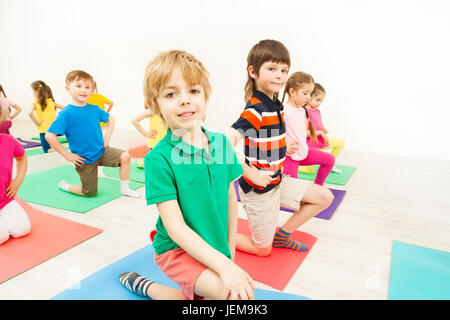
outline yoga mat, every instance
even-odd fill
[[[235,262],[242,268],[255,280],[266,284],[272,287],[282,291],[286,286],[296,271],[312,249],[317,239],[315,236],[299,231],[294,231],[291,236],[291,239],[299,241],[308,247],[308,251],[296,251],[285,248],[273,248],[269,256],[263,257],[249,254],[236,250]],[[251,237],[248,221],[238,218],[238,233],[246,235]]]
[[[140,182],[141,183],[145,183],[145,178],[144,169],[137,166],[137,161],[132,161],[131,164],[130,177],[130,181]],[[117,167],[103,167],[103,173],[108,177],[116,178],[120,179],[119,172],[119,168]]]
[[[42,145],[40,144],[42,143],[38,142],[30,141],[19,138],[16,138],[17,141],[21,144],[24,149],[37,147]]]
[[[0,246],[0,283],[36,266],[49,259],[102,232],[102,230],[46,213],[34,208],[18,197],[14,199],[24,208],[27,213],[31,223],[31,230],[29,234],[20,238],[11,238],[6,242]]]
[[[133,293],[124,287],[120,282],[118,278],[121,273],[129,271],[134,271],[158,283],[179,289],[179,286],[165,275],[154,262],[154,250],[151,244],[146,246],[102,269],[82,280],[78,283],[58,294],[51,300],[144,300],[148,299]],[[297,295],[260,289],[255,289],[255,299],[260,300],[308,300],[309,298]]]
[[[129,149],[128,152],[132,158],[143,158],[150,150],[150,148],[146,145],[142,145],[144,146],[141,146]]]
[[[66,137],[64,136],[57,136],[58,139],[60,143],[66,143],[68,142]],[[34,137],[30,139],[35,140],[36,140],[40,141],[40,137]]]
[[[390,300],[450,300],[450,252],[447,252],[406,243],[394,240],[393,242],[391,263],[388,298]]]
[[[40,147],[36,148],[29,148],[25,150],[25,154],[29,157],[37,155],[45,154],[42,148]],[[66,150],[69,148],[65,147]]]
[[[73,165],[67,165],[27,175],[18,193],[25,201],[42,205],[80,213],[85,213],[99,206],[118,198],[122,196],[120,192],[120,181],[101,177],[98,178],[98,194],[94,197],[84,197],[75,195],[61,190],[57,186],[62,179],[71,184],[80,184],[79,176]],[[130,188],[135,190],[143,186],[143,184],[130,181]]]
[[[336,211],[337,208],[342,201],[346,193],[346,191],[345,190],[341,190],[329,188],[329,190],[333,193],[334,197],[332,204],[326,209],[321,212],[314,217],[319,218],[320,218],[329,220],[333,215]],[[236,192],[238,201],[240,201],[240,197],[238,189],[239,187],[239,183],[238,179],[234,181],[234,185]],[[289,212],[293,212],[295,211],[284,207],[280,207],[280,210]]]
[[[348,166],[340,165],[336,165],[336,167],[342,170],[341,174],[330,172],[330,173],[324,183],[340,185],[345,185],[351,177],[356,170],[356,169],[357,168]],[[312,174],[307,174],[299,172],[298,177],[300,179],[308,180],[310,181],[314,181],[316,177],[317,171],[318,170],[316,167],[316,171]]]

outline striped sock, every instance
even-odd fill
[[[288,248],[297,251],[304,251],[308,250],[307,246],[303,244],[300,242],[293,240],[289,238],[291,234],[287,232],[280,228],[279,229],[276,233],[275,232],[273,243],[273,247],[282,248]]]
[[[144,297],[149,297],[147,294],[148,287],[154,282],[142,276],[135,272],[124,272],[126,273],[122,273],[119,277],[120,282],[127,288],[134,293]]]

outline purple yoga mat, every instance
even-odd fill
[[[31,148],[41,146],[41,143],[39,142],[25,140],[20,138],[16,138],[17,142],[18,140],[20,144],[21,144],[23,148]]]
[[[341,190],[329,188],[329,190],[333,193],[334,197],[334,199],[332,203],[329,207],[318,214],[315,217],[329,220],[332,216],[343,199],[344,195],[345,197],[346,190]],[[238,179],[234,181],[234,184],[237,196],[238,201],[240,202],[240,198],[238,190],[239,184],[239,179]],[[295,211],[287,208],[281,207],[280,208],[281,210],[289,212],[293,212]]]

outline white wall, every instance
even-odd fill
[[[324,120],[332,136],[346,138],[348,150],[450,159],[449,100],[450,46],[449,42],[450,20],[450,0],[411,1],[341,1],[325,0],[317,1],[283,0],[273,1],[249,0],[245,1],[181,0],[163,1],[83,0],[71,1],[49,0],[0,0],[0,80],[9,98],[27,109],[33,99],[28,85],[37,78],[46,81],[51,87],[58,102],[64,104],[68,102],[64,81],[66,74],[73,69],[80,68],[92,74],[98,83],[100,92],[114,101],[113,115],[118,119],[117,126],[132,129],[130,119],[143,109],[142,81],[145,65],[159,52],[170,49],[185,49],[199,58],[210,71],[213,90],[208,109],[207,127],[224,130],[235,121],[243,107],[243,88],[246,78],[246,59],[249,49],[260,39],[278,39],[290,50],[292,63],[291,71],[307,71],[326,88],[328,94],[321,108]],[[20,117],[28,118],[25,111]]]

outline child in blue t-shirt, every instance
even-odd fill
[[[93,92],[93,77],[84,71],[76,70],[69,73],[66,78],[66,89],[71,98],[71,103],[61,111],[46,133],[45,137],[53,149],[59,153],[67,160],[75,165],[76,170],[80,176],[81,185],[71,185],[63,180],[58,185],[60,189],[77,195],[91,197],[97,195],[98,181],[98,166],[120,167],[119,173],[121,182],[120,191],[123,195],[136,198],[140,195],[129,188],[130,155],[125,151],[108,146],[114,127],[115,119],[97,106],[88,104],[87,100]],[[57,135],[65,135],[69,144],[70,153],[58,142]],[[103,138],[100,122],[108,122],[107,130]]]

